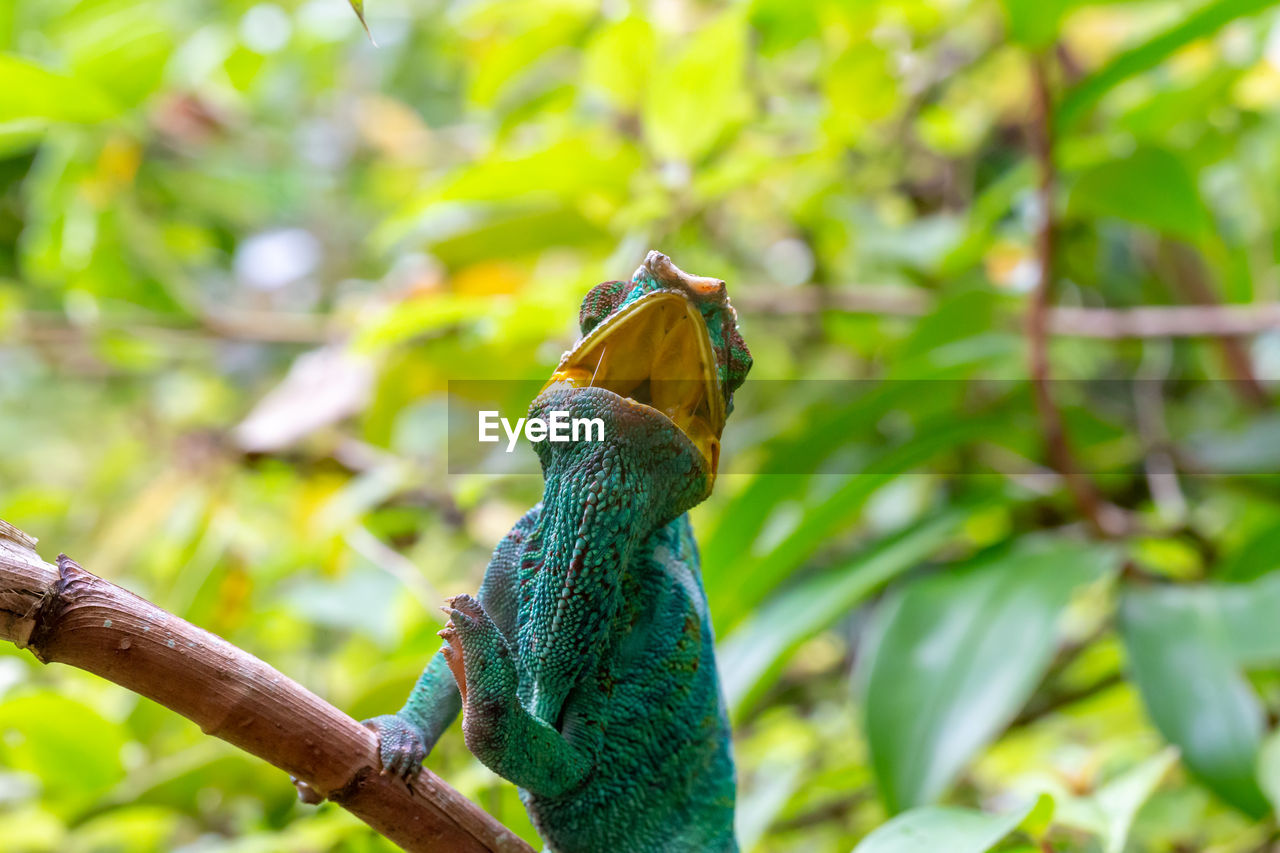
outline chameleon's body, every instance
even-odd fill
[[[530,417],[554,411],[604,419],[606,442],[538,443],[545,482],[543,500],[521,519],[496,548],[478,595],[451,599],[445,646],[431,661],[401,712],[369,721],[381,734],[384,767],[395,773],[412,772],[461,709],[466,743],[482,762],[516,784],[536,826],[553,851],[736,851],[733,830],[735,784],[729,728],[715,667],[712,629],[687,510],[709,493],[717,461],[719,430],[751,362],[721,282],[687,276],[655,252],[628,283],[607,281],[586,296],[580,317],[585,337],[565,357],[546,389],[532,402]],[[696,369],[707,378],[686,382]],[[685,373],[672,378],[675,362]]]

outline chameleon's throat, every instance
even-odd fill
[[[652,408],[603,388],[569,388],[563,386],[546,390],[531,404],[530,417],[544,417],[551,411],[567,411],[572,418],[597,418],[604,422],[604,441],[543,442],[536,444],[544,479],[543,508],[552,507],[564,515],[545,533],[558,538],[567,573],[573,571],[571,554],[585,545],[599,546],[609,541],[611,548],[624,550],[682,514],[706,496],[711,480],[705,457],[693,441],[668,418]]]
[[[658,529],[678,517],[705,496],[708,477],[704,457],[686,435],[659,412],[602,388],[558,388],[541,393],[530,408],[530,417],[545,417],[549,411],[566,411],[573,417],[599,418],[605,422],[605,442],[543,442],[536,444],[544,475],[543,499],[527,568],[541,576],[551,623],[545,629],[554,637],[562,620],[588,621],[608,618],[609,608],[589,603],[591,591],[600,589]],[[550,722],[561,697],[539,694],[529,698],[533,713]],[[533,668],[538,671],[554,668],[557,662],[539,659]]]

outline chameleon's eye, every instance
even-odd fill
[[[614,311],[624,298],[631,286],[630,282],[616,281],[607,281],[594,286],[584,298],[580,308],[579,321],[582,334],[585,335]]]

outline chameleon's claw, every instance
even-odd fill
[[[467,683],[463,652],[457,630],[452,620],[452,611],[446,608],[441,608],[451,614],[450,622],[437,633],[445,642],[442,652],[446,662],[455,679],[462,699],[465,705],[467,694]]]
[[[469,616],[476,619],[483,619],[488,617],[479,601],[470,595],[465,593],[449,598],[448,602],[450,606],[457,610],[465,613]]]

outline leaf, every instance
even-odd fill
[[[1143,148],[1124,158],[1107,161],[1084,174],[1072,189],[1069,202],[1069,212],[1078,216],[1118,218],[1192,241],[1206,234],[1210,228],[1210,216],[1201,198],[1193,176],[1183,162],[1170,152],[1153,148]]]
[[[738,711],[772,682],[772,678],[795,648],[842,617],[884,583],[921,562],[951,538],[969,513],[960,511],[947,511],[917,524],[874,545],[853,558],[787,590],[763,606],[718,644],[717,658],[730,711]]]
[[[1186,16],[1182,21],[1145,42],[1112,59],[1109,63],[1077,84],[1067,93],[1058,110],[1057,119],[1058,132],[1065,132],[1110,90],[1131,77],[1153,68],[1181,48],[1198,39],[1208,36],[1235,19],[1262,11],[1274,5],[1274,0],[1220,0],[1208,4]]]
[[[1091,799],[1103,817],[1102,834],[1104,841],[1104,853],[1123,853],[1134,818],[1141,807],[1152,795],[1161,781],[1178,758],[1178,750],[1170,748],[1165,750],[1103,786]]]
[[[0,764],[7,768],[31,773],[40,779],[45,788],[46,802],[54,801],[71,813],[84,807],[124,776],[121,752],[125,739],[122,727],[108,720],[92,707],[55,693],[42,691],[13,696],[0,704]]]
[[[61,820],[47,811],[33,805],[0,812],[0,837],[4,838],[6,852],[11,853],[42,853],[66,849],[65,840],[68,831]]]
[[[864,723],[874,768],[885,803],[892,812],[928,803],[942,795],[971,757],[1001,731],[1029,698],[1049,665],[1055,645],[1057,617],[1076,587],[1096,578],[1115,562],[1115,553],[1103,547],[1032,539],[975,559],[969,565],[912,583],[883,605],[871,629],[861,670],[864,700]]]
[[[1188,441],[1189,449],[1207,474],[1244,474],[1251,475],[1275,471],[1280,465],[1280,415],[1266,413],[1251,419],[1239,428],[1219,430],[1208,430],[1192,436]]]
[[[1057,36],[1061,17],[1074,0],[1002,0],[1009,20],[1009,35],[1012,40],[1032,49],[1042,48],[1052,43]]]
[[[1134,819],[1142,807],[1151,797],[1168,771],[1177,762],[1178,754],[1177,748],[1169,747],[1112,779],[1088,796],[1075,796],[1064,790],[1055,798],[1056,812],[1053,820],[1060,826],[1073,828],[1098,836],[1103,853],[1122,853],[1126,846]]]
[[[373,37],[364,15],[364,4],[363,0],[348,0],[351,6],[365,31],[370,42],[374,47],[378,47],[376,41]]]
[[[873,831],[854,848],[854,853],[936,853],[944,850],[948,853],[984,853],[1016,829],[1033,809],[1034,803],[1020,810],[1003,815],[996,815],[963,808],[929,806],[917,808],[899,815]]]
[[[635,110],[641,102],[649,74],[656,65],[656,40],[652,24],[642,16],[632,15],[602,29],[591,41],[583,53],[583,82],[587,89],[601,92],[616,106],[622,109]]]
[[[446,265],[455,268],[496,257],[510,259],[551,249],[605,244],[608,238],[607,232],[598,224],[573,208],[554,206],[522,207],[518,209],[501,209],[475,223],[431,244],[432,253]]]
[[[1280,662],[1280,632],[1275,617],[1280,613],[1280,573],[1271,573],[1251,583],[1213,587],[1213,599],[1218,609],[1232,657],[1240,666],[1265,666]]]
[[[502,201],[542,196],[570,202],[589,193],[598,194],[611,199],[623,200],[634,175],[642,163],[640,155],[633,146],[622,144],[605,136],[569,135],[542,149],[514,156],[490,156],[456,172],[440,189],[439,198],[455,201]],[[421,201],[420,210],[427,210],[439,200],[433,196]]]
[[[724,506],[720,523],[701,539],[704,579],[715,601],[722,589],[732,591],[741,586],[736,580],[751,558],[746,547],[757,540],[779,507],[803,494],[824,461],[850,445],[853,436],[874,431],[876,423],[896,409],[910,409],[923,418],[934,412],[947,412],[950,420],[966,378],[984,368],[1006,362],[1012,355],[1011,349],[969,346],[977,338],[959,339],[951,346],[927,347],[914,334],[905,346],[920,344],[918,356],[897,362],[888,382],[847,383],[846,402],[817,405],[789,431],[769,441],[758,473],[743,490]],[[716,609],[717,624],[727,626],[735,622],[721,602]],[[738,393],[740,402],[755,386],[749,381]],[[757,583],[752,586],[765,595],[772,586]],[[939,311],[953,310],[953,300],[947,300]],[[839,393],[841,386],[830,386]]]
[[[897,447],[886,450],[868,463],[865,470],[847,476],[843,483],[821,499],[805,505],[793,533],[754,561],[749,571],[754,582],[749,588],[741,584],[721,592],[721,617],[727,621],[746,615],[754,604],[805,563],[815,551],[852,524],[873,494],[900,476],[928,462],[940,454],[990,434],[998,425],[1000,419],[991,417],[958,418],[953,414],[939,422],[930,422],[920,426],[919,435]]]
[[[54,72],[26,59],[10,54],[0,53],[0,79],[5,83],[0,89],[0,123],[37,119],[56,122],[95,122],[113,117],[119,113],[119,108],[99,89],[84,79]]]
[[[1270,801],[1273,811],[1280,815],[1280,730],[1273,732],[1265,739],[1261,748],[1259,757],[1258,778],[1260,786]]]
[[[1184,764],[1222,799],[1249,815],[1260,818],[1269,809],[1256,777],[1256,764],[1265,725],[1263,707],[1242,671],[1243,664],[1280,659],[1280,631],[1276,630],[1275,614],[1280,598],[1280,574],[1246,585],[1138,589],[1129,591],[1123,600],[1121,626],[1133,675],[1152,721],[1168,741],[1181,748]]]
[[[788,761],[775,761],[764,765],[765,772],[757,773],[758,783],[751,787],[742,795],[735,813],[735,833],[743,850],[751,850],[795,793],[805,782],[804,764],[793,759]]]
[[[102,851],[127,850],[131,853],[165,853],[174,849],[174,841],[183,816],[170,809],[152,806],[131,805],[114,809],[90,819],[75,829],[72,843],[67,845],[69,849]]]
[[[1233,582],[1248,582],[1280,568],[1280,523],[1268,527],[1257,533],[1220,564],[1217,575],[1220,579]]]
[[[748,118],[751,104],[744,81],[748,34],[742,14],[731,10],[700,31],[672,61],[662,63],[654,70],[643,113],[645,130],[657,154],[663,158],[696,161],[708,152],[731,126]]]

